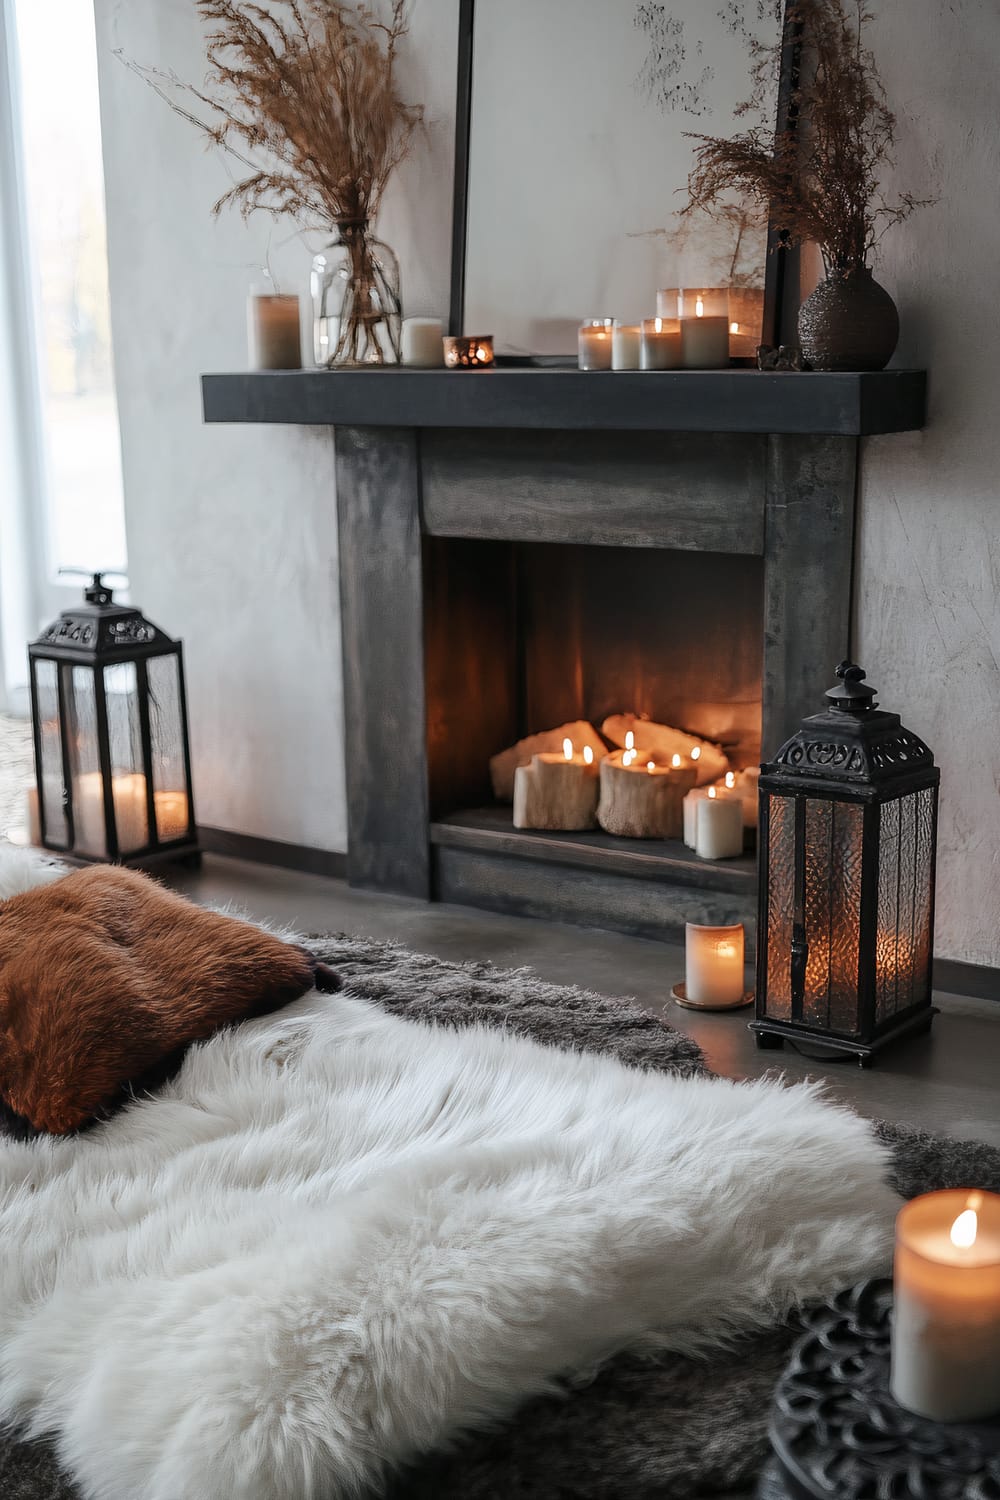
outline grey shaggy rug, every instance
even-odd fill
[[[611,1500],[626,1493],[640,1500],[692,1500],[696,1497],[735,1497],[750,1493],[767,1455],[766,1424],[771,1392],[796,1332],[786,1325],[746,1341],[729,1354],[698,1361],[674,1356],[652,1361],[624,1355],[610,1362],[592,1381],[563,1398],[549,1397],[526,1403],[513,1422],[496,1431],[476,1434],[452,1452],[431,1456],[397,1479],[388,1500]],[[398,1015],[458,1027],[483,1022],[555,1045],[609,1054],[628,1064],[687,1075],[709,1072],[697,1046],[654,1016],[626,1003],[540,982],[527,971],[503,971],[486,964],[450,964],[393,946],[344,937],[314,939],[311,947],[341,975],[345,987]],[[893,1151],[895,1186],[906,1196],[946,1186],[970,1186],[1000,1192],[1000,1150],[936,1137],[886,1123],[876,1128]],[[50,1448],[0,1439],[0,1497],[4,1500],[80,1500],[79,1492],[61,1473]]]

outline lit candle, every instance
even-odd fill
[[[716,927],[687,923],[685,927],[685,1004],[707,1008],[727,1008],[742,1004],[745,996],[744,977],[744,929],[742,924]]]
[[[254,291],[250,293],[247,304],[249,365],[252,370],[298,369],[302,365],[299,299],[297,295]]]
[[[626,324],[615,320],[612,331],[612,370],[640,369],[640,350],[641,332],[639,324]]]
[[[598,796],[598,768],[591,745],[584,746],[582,753],[576,753],[572,740],[567,737],[563,739],[562,752],[541,752],[534,755],[528,765],[516,767],[514,774],[513,820],[514,828],[536,828],[554,831],[576,831],[595,827]]]
[[[902,1406],[938,1422],[976,1421],[1000,1414],[1000,1195],[960,1189],[928,1193],[907,1203],[899,1213],[896,1226],[891,1382],[892,1394]]]
[[[411,367],[426,368],[440,367],[444,364],[443,327],[441,320],[429,317],[412,317],[404,320],[402,324],[401,351],[403,364]]]
[[[154,803],[158,838],[162,841],[176,839],[185,835],[188,831],[189,815],[187,792],[176,790],[154,791]]]
[[[681,328],[677,320],[657,317],[643,320],[641,338],[640,365],[643,370],[664,370],[678,368],[681,363]]]
[[[108,855],[105,824],[103,778],[100,772],[89,772],[78,775],[73,784],[74,847],[82,852],[101,857]],[[141,848],[149,842],[147,817],[145,777],[140,773],[120,773],[112,776],[112,797],[119,853],[127,853]]]
[[[27,822],[27,831],[30,844],[35,847],[41,847],[42,843],[38,791],[36,783],[29,783],[25,788],[26,796],[28,821]]]
[[[728,290],[716,288],[683,293],[683,312],[680,323],[681,364],[684,368],[693,369],[725,368],[729,361],[729,339]]]
[[[675,756],[678,766],[660,764],[655,758],[635,747],[633,733],[629,731],[627,737],[634,742],[625,749],[606,756],[601,763],[598,821],[605,831],[622,837],[643,838],[677,838],[681,833],[683,818],[683,795],[693,784],[695,771],[680,766],[680,756]]]
[[[591,371],[609,370],[612,366],[613,343],[612,338],[614,320],[607,318],[587,320],[580,327],[578,333],[578,366],[580,370]]]
[[[700,858],[719,859],[734,857],[743,853],[743,828],[742,801],[736,798],[719,795],[716,786],[708,787],[706,796],[697,802],[695,812],[695,851]]]

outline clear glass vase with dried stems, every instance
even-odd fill
[[[311,283],[313,310],[314,357],[317,367],[328,368],[392,364],[400,362],[402,313],[399,266],[393,250],[371,234],[368,219],[344,219],[336,221],[337,237],[314,257]]]

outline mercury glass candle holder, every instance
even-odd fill
[[[470,336],[449,336],[444,338],[444,363],[449,368],[488,368],[494,364],[493,334]]]

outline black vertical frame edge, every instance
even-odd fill
[[[473,41],[475,0],[460,0],[457,66],[451,268],[449,320],[449,334],[458,336],[464,331],[464,317],[472,109]]]
[[[762,341],[775,347],[784,341],[790,319],[797,308],[792,308],[790,295],[791,269],[798,266],[798,251],[785,244],[785,229],[775,221],[773,206],[768,223]],[[782,28],[782,46],[775,127],[775,143],[783,134],[796,132],[798,112],[795,96],[799,81],[803,24],[792,12],[791,0],[786,0]]]

